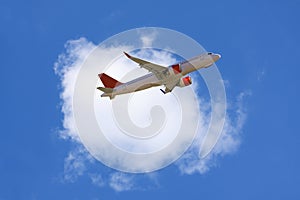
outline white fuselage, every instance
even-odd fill
[[[180,65],[180,72],[176,72],[173,70],[172,65],[166,68],[167,69],[161,73],[158,79],[157,74],[151,73],[148,74],[125,83],[113,88],[113,92],[104,96],[115,96],[120,94],[131,93],[137,91],[143,90],[151,87],[163,85],[167,85],[175,80],[177,81],[181,78],[187,74],[199,69],[209,67],[220,58],[220,54],[206,53],[195,57],[187,61],[182,62],[176,65]]]

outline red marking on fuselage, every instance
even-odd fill
[[[181,72],[180,65],[178,64],[173,65],[171,66],[174,72],[174,74],[182,73]]]

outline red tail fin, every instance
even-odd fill
[[[113,88],[119,85],[124,84],[120,82],[111,77],[104,73],[100,73],[102,74],[98,74],[98,75],[101,80],[103,84],[106,88]]]

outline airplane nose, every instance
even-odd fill
[[[213,57],[213,59],[215,62],[221,58],[221,55],[219,54],[214,54]]]

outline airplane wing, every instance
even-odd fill
[[[159,78],[161,77],[162,72],[164,72],[167,68],[160,65],[155,64],[138,58],[134,57],[130,55],[125,52],[123,53],[130,59],[139,64],[140,67],[144,68],[153,73]]]

